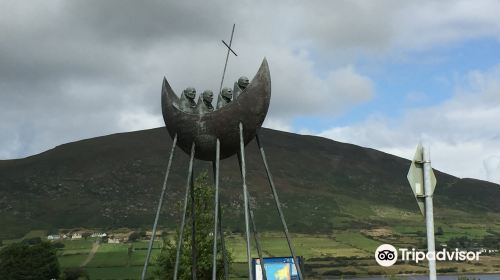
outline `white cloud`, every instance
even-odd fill
[[[482,37],[489,37],[500,38],[500,19],[496,13],[500,8],[500,2],[492,0],[488,1],[473,2],[464,0],[458,1],[448,1],[407,1],[398,10],[394,19],[395,34],[394,45],[414,49],[430,48],[452,42],[455,42]]]
[[[431,145],[433,167],[460,177],[467,177],[478,178],[500,183],[500,170],[498,163],[500,152],[500,131],[497,124],[500,119],[500,65],[486,72],[472,71],[464,78],[465,82],[457,86],[457,90],[452,98],[440,104],[424,108],[418,108],[407,112],[402,119],[391,120],[383,116],[372,116],[363,122],[343,127],[336,127],[323,131],[319,135],[340,141],[348,142],[377,149],[406,158],[413,157],[415,146],[421,139]]]
[[[118,123],[121,128],[125,130],[140,130],[148,128],[154,128],[159,127],[164,125],[162,117],[157,115],[158,114],[153,114],[139,110],[140,111],[130,112],[132,111],[122,112],[119,118]]]
[[[266,118],[265,122],[264,122],[263,126],[269,128],[282,131],[291,132],[293,131],[293,129],[289,122],[283,120],[270,117],[271,118]]]
[[[491,156],[487,158],[483,161],[486,173],[486,178],[490,181],[500,183],[500,155],[495,155],[497,156]]]

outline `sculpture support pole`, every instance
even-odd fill
[[[290,251],[292,255],[296,269],[301,280],[304,279],[293,247],[291,239],[289,235],[288,228],[285,221],[284,215],[282,211],[281,206],[272,177],[272,175],[270,171],[262,144],[260,141],[259,134],[257,134],[256,137],[257,142],[260,152],[266,171],[268,179],[273,195],[275,202],[281,221],[283,227],[284,233],[286,237]]]
[[[195,200],[194,183],[193,176],[193,172],[191,172],[190,194],[191,200],[191,220],[192,224],[191,231],[191,248],[192,264],[191,269],[192,279],[195,280],[197,279],[196,270],[197,272],[197,257],[196,236],[196,221]]]
[[[193,165],[194,156],[195,152],[195,144],[193,143],[191,148],[191,152],[189,165],[188,172],[186,188],[184,202],[183,213],[179,235],[176,253],[176,260],[174,270],[174,275],[172,279],[177,280],[178,275],[178,271],[180,260],[180,254],[182,246],[183,236],[184,229],[187,209],[188,200],[189,196],[189,192],[191,184]]]
[[[258,232],[256,226],[256,225],[254,217],[253,212],[250,208],[249,211],[251,220],[254,238],[257,249],[258,254],[260,261],[262,271],[262,275],[264,280],[267,280],[267,276],[264,264],[264,261],[262,256],[262,252],[259,240]]]
[[[221,247],[224,265],[224,278],[225,280],[229,279],[229,269],[227,261],[226,251],[224,238],[224,234],[222,224],[222,212],[220,204],[220,200],[218,205],[219,211],[218,213],[219,217],[219,230],[221,242]]]
[[[146,275],[152,249],[154,243],[154,239],[156,234],[157,226],[164,198],[164,195],[166,191],[167,183],[168,178],[175,149],[177,141],[177,134],[175,134],[172,145],[165,175],[162,189],[158,205],[156,214],[152,231],[152,235],[148,245],[148,249],[141,277],[141,280],[144,280]]]
[[[218,220],[220,215],[219,210],[220,205],[219,202],[219,171],[220,149],[220,142],[218,138],[216,141],[216,153],[215,162],[213,162],[214,181],[215,191],[214,212],[215,210],[214,216],[213,245],[213,257],[212,280],[216,280],[217,274],[217,242]]]
[[[245,216],[246,242],[247,257],[248,265],[248,271],[249,275],[248,276],[249,280],[253,279],[251,271],[252,271],[251,252],[250,246],[249,213],[249,209],[248,194],[246,182],[246,175],[245,158],[244,149],[243,130],[243,126],[241,122],[239,123],[240,141],[240,166],[242,179],[243,189],[244,202]]]

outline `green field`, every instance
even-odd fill
[[[425,273],[427,269],[425,265],[415,265],[400,263],[388,269],[378,266],[373,258],[373,252],[378,245],[383,243],[416,245],[421,241],[412,234],[421,229],[408,226],[402,226],[391,230],[387,229],[392,234],[387,236],[378,236],[372,231],[337,231],[330,234],[296,234],[292,236],[297,254],[305,258],[306,270],[309,279],[319,279],[341,273],[362,276],[378,274],[420,274]],[[139,241],[134,243],[120,244],[100,244],[95,255],[84,267],[89,274],[92,280],[103,279],[139,279],[147,250],[148,241]],[[58,251],[59,261],[62,269],[81,266],[86,259],[96,239],[73,241],[62,241],[66,246]],[[247,274],[246,254],[244,235],[234,234],[226,237],[226,244],[234,259],[231,269],[231,279],[245,278]],[[449,269],[459,272],[471,272],[482,273],[500,271],[500,255],[481,258],[481,265],[470,263],[438,263],[438,269],[444,270]],[[286,241],[282,233],[278,232],[267,232],[260,234],[264,257],[283,256],[290,255]],[[445,228],[445,234],[438,237],[443,239],[464,234],[473,234],[480,236],[487,234],[485,229],[462,227]],[[160,250],[161,242],[155,242],[152,261]],[[252,256],[257,258],[257,251],[252,243]],[[154,263],[149,267],[149,272],[155,270]],[[129,247],[134,248],[129,256]]]
[[[139,242],[120,244],[100,244],[94,256],[84,267],[92,279],[139,279],[146,255],[148,243],[147,241],[139,241]],[[65,247],[59,251],[58,256],[62,271],[63,269],[75,267],[80,267],[87,258],[93,245],[98,240],[89,238],[88,240],[73,240],[62,241]],[[160,242],[155,242],[152,253],[153,259],[159,251]],[[132,252],[129,256],[129,247],[133,248]],[[154,269],[154,264],[151,268]]]

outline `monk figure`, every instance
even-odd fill
[[[199,113],[206,113],[214,111],[214,108],[212,104],[213,98],[213,92],[210,90],[205,90],[201,95],[198,100],[198,105],[197,105]]]
[[[195,101],[194,100],[196,96],[196,90],[192,87],[187,87],[183,92],[181,98],[179,102],[179,109],[183,111],[192,113],[196,112],[197,105]]]
[[[238,80],[236,83],[235,81],[233,93],[234,99],[238,98],[239,95],[246,89],[249,84],[249,79],[245,76],[241,76]]]
[[[231,88],[227,87],[223,88],[221,93],[218,98],[217,106],[217,110],[218,109],[223,107],[232,101],[233,95]]]

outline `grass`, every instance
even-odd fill
[[[366,252],[371,255],[381,243],[369,238],[358,232],[346,232],[348,231],[336,234],[336,240],[349,247],[355,248]]]
[[[391,229],[394,233],[390,240],[384,240],[385,237],[372,237],[356,230],[344,231],[336,231],[330,234],[293,234],[292,237],[297,255],[305,257],[306,263],[309,268],[309,278],[316,279],[327,278],[332,271],[339,271],[343,273],[354,273],[358,276],[374,274],[398,274],[405,273],[409,274],[426,272],[426,265],[418,266],[408,263],[402,263],[389,268],[383,268],[377,265],[373,258],[373,253],[378,245],[385,242],[395,244],[401,243],[410,244],[416,244],[417,239],[413,234],[419,227],[407,225]],[[132,244],[101,244],[93,259],[89,262],[85,268],[92,279],[121,279],[139,279],[147,251],[148,241],[139,241]],[[66,247],[59,251],[59,260],[62,269],[70,267],[78,267],[86,258],[95,240],[90,240],[63,241]],[[231,270],[231,279],[245,279],[247,275],[246,250],[244,235],[234,234],[225,237],[228,249],[232,252],[234,260]],[[266,232],[261,234],[261,244],[265,256],[290,256],[287,242],[281,232]],[[480,265],[472,263],[438,263],[438,268],[444,269],[452,267],[457,267],[458,272],[482,273],[500,270],[498,266],[500,256],[482,257]],[[444,237],[448,237],[468,233],[480,236],[486,233],[486,229],[479,227],[467,227],[447,226],[442,228],[445,233]],[[154,245],[152,261],[160,250],[161,242],[157,241]],[[255,246],[252,242],[252,257],[258,257]],[[149,268],[149,272],[155,270],[153,261]],[[131,245],[135,248],[130,256],[128,252]]]
[[[142,266],[133,266],[129,267],[92,267],[86,268],[91,280],[101,280],[118,279],[122,280],[129,279],[133,279],[135,280],[140,278],[142,271]],[[149,271],[150,271],[154,268],[150,266]]]
[[[73,255],[67,255],[59,256],[59,260],[60,266],[64,268],[69,267],[79,267],[82,262],[86,259],[87,255],[85,254],[77,254]]]
[[[140,241],[129,244],[101,244],[93,259],[85,267],[91,279],[139,279],[147,252],[148,242]],[[95,240],[86,240],[64,241],[65,247],[59,253],[59,261],[62,269],[73,267],[79,267],[84,260],[86,259]],[[159,253],[160,242],[156,241],[153,246],[152,259]],[[128,248],[132,245],[134,249],[129,257]],[[149,266],[150,272],[154,270],[154,263]]]

